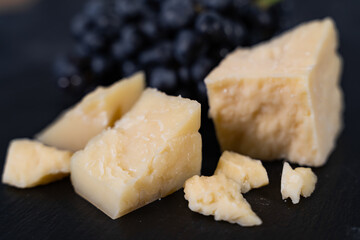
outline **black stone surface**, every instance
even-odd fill
[[[344,61],[342,84],[345,93],[346,111],[344,115],[345,128],[338,141],[337,146],[325,166],[314,170],[319,180],[315,191],[310,198],[303,199],[296,205],[282,201],[280,193],[280,176],[283,162],[265,163],[270,179],[270,185],[250,192],[244,195],[255,211],[262,219],[264,224],[259,227],[245,228],[225,222],[216,222],[212,218],[189,211],[181,190],[159,201],[154,202],[119,219],[113,221],[86,201],[75,194],[68,178],[48,185],[25,190],[20,190],[0,184],[0,239],[173,239],[360,239],[360,152],[359,148],[360,96],[359,66],[360,46],[360,2],[356,0],[299,0],[293,1],[287,0],[293,7],[291,26],[303,21],[328,16],[334,17],[339,29],[341,46],[340,51]],[[69,20],[81,7],[83,0],[73,1],[40,0],[31,7],[17,12],[0,14],[0,122],[0,171],[2,171],[8,143],[12,138],[31,137],[38,132],[72,102],[65,99],[52,80],[51,69],[53,60],[57,53],[67,51],[71,45],[69,30]],[[204,144],[203,174],[208,175],[212,174],[220,154],[212,126],[206,122],[202,128]]]

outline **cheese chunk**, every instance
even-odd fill
[[[315,187],[317,180],[317,176],[312,172],[311,168],[307,168],[299,167],[294,170],[299,174],[300,174],[303,180],[303,185],[301,189],[301,195],[304,197],[309,197],[315,189]]]
[[[236,223],[242,226],[253,226],[262,224],[261,220],[252,210],[249,204],[240,192],[240,185],[234,181],[225,177],[224,175],[215,175],[210,177],[202,176],[194,176],[186,181],[184,186],[185,198],[189,203],[189,207],[192,211],[200,213],[204,215],[214,215],[216,221],[223,220],[232,223]]]
[[[252,159],[250,158],[233,152],[225,151],[221,156],[218,163],[217,167],[215,171],[215,175],[222,174],[240,184],[242,193],[246,193],[253,188],[258,188],[267,185],[269,182],[268,176],[266,170],[262,165],[261,161]]]
[[[336,51],[337,47],[337,36],[334,24],[331,18],[304,24],[270,41],[251,48],[239,49],[228,55],[206,78],[206,83],[210,108],[210,115],[214,122],[218,139],[222,149],[235,151],[262,160],[270,160],[282,158],[286,158],[291,162],[302,165],[317,166],[323,165],[334,147],[336,137],[341,129],[342,95],[339,85],[339,78],[341,70],[341,60]]]
[[[25,139],[18,139],[11,142],[8,151],[3,174],[2,177],[2,182],[19,188],[27,188],[49,183],[69,175],[71,152],[59,150],[55,148],[46,146],[39,142]]]
[[[139,73],[127,79],[121,80],[108,87],[99,87],[95,90],[84,97],[78,104],[66,111],[53,123],[42,131],[37,137],[38,140],[46,144],[62,149],[74,151],[82,149],[91,138],[99,134],[101,131],[110,126],[131,108],[143,91],[145,83],[143,73]]]
[[[300,195],[305,197],[309,197],[312,193],[314,191],[317,180],[317,178],[310,168],[296,168],[294,171],[291,167],[287,162],[285,162],[283,168],[281,180],[281,190],[282,198],[285,199],[290,197],[294,205],[295,204],[299,203],[300,199]]]
[[[198,132],[200,125],[200,104],[195,101],[178,97],[171,97],[152,89],[147,89],[132,109],[115,124],[114,128],[106,130],[91,140],[89,142],[83,151],[78,151],[71,159],[71,180],[76,192],[89,201],[110,217],[114,219],[155,200],[164,197],[181,188],[187,178],[200,173],[202,148],[201,136]]]

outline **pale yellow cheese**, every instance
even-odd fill
[[[294,205],[295,204],[299,203],[300,199],[300,195],[305,197],[309,197],[312,193],[314,191],[317,180],[317,178],[310,168],[302,168],[300,167],[293,170],[289,164],[285,162],[283,167],[281,181],[281,192],[283,200],[290,197]]]
[[[192,211],[200,213],[204,215],[214,215],[216,221],[223,220],[232,223],[236,223],[242,226],[250,226],[261,225],[262,223],[261,219],[253,212],[249,204],[240,192],[241,185],[221,174],[209,177],[203,176],[194,176],[186,181],[184,186],[185,198],[189,203],[189,207]]]
[[[342,94],[339,85],[339,78],[341,70],[341,60],[336,51],[337,47],[337,36],[334,24],[330,18],[320,21],[313,21],[299,26],[268,42],[249,48],[239,49],[228,55],[206,78],[206,83],[210,108],[210,115],[214,122],[218,139],[222,149],[235,151],[262,160],[269,160],[285,158],[294,163],[312,166],[320,166],[325,163],[334,146],[336,138],[341,128]]]
[[[39,142],[25,139],[18,139],[11,141],[8,151],[3,174],[2,177],[2,182],[19,188],[27,188],[49,183],[50,182],[57,180],[69,175],[71,152],[59,150],[55,148],[46,146]]]
[[[221,156],[214,174],[222,174],[240,184],[242,193],[246,193],[253,188],[258,188],[267,185],[269,182],[268,176],[266,170],[262,165],[261,161],[257,160],[229,151],[225,151]]]
[[[143,73],[138,73],[127,79],[121,80],[108,87],[99,87],[95,90],[84,97],[78,104],[66,111],[53,123],[42,131],[37,137],[38,140],[48,145],[63,149],[74,151],[82,149],[91,138],[99,134],[101,131],[110,126],[131,108],[143,91],[145,83]]]
[[[178,97],[171,97],[152,89],[146,89],[132,109],[115,124],[114,128],[108,129],[88,142],[84,150],[77,152],[71,159],[71,180],[76,192],[89,201],[113,219],[117,218],[135,209],[180,189],[189,177],[200,173],[202,144],[199,132],[201,111],[200,104],[195,101]]]
[[[301,196],[305,197],[309,197],[315,189],[316,184],[317,180],[317,177],[310,168],[307,168],[299,167],[294,170],[299,174],[300,174],[303,180],[303,185],[301,189]]]

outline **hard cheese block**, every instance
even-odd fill
[[[95,90],[87,95],[76,105],[63,114],[53,123],[41,132],[37,137],[38,140],[46,144],[62,149],[74,151],[82,149],[91,138],[99,134],[101,131],[110,126],[132,107],[143,91],[145,83],[143,73],[139,73],[127,79],[121,80],[108,87],[99,87]]]
[[[221,156],[218,163],[217,167],[215,171],[215,175],[222,174],[240,184],[242,193],[246,193],[253,188],[258,188],[267,185],[269,182],[268,176],[266,170],[262,165],[261,161],[252,159],[250,158],[233,152],[225,151]]]
[[[71,159],[71,180],[76,192],[89,201],[113,219],[117,218],[135,209],[180,189],[189,177],[200,173],[202,145],[201,136],[198,132],[200,125],[200,104],[195,101],[178,97],[171,97],[152,89],[147,89],[132,109],[115,124],[114,128],[106,130],[91,140],[83,150],[76,153]]]
[[[262,222],[260,218],[253,212],[249,204],[240,192],[240,185],[234,181],[225,177],[224,175],[215,175],[210,177],[202,176],[194,176],[186,181],[184,188],[185,196],[189,203],[189,208],[193,211],[206,215],[214,215],[215,220],[224,220],[232,223],[236,223],[242,226],[251,226],[260,225]]]
[[[305,197],[309,197],[315,189],[316,181],[317,183],[317,178],[310,168],[304,168],[300,167],[293,170],[289,164],[285,162],[283,167],[281,181],[281,193],[283,199],[290,198],[294,204],[299,203],[300,199],[300,195]]]
[[[9,147],[1,182],[20,188],[27,188],[48,183],[63,178],[69,174],[70,166],[71,152],[59,150],[55,148],[46,146],[39,142],[25,139],[12,140]]]
[[[341,60],[336,52],[337,46],[337,36],[333,21],[329,18],[321,21],[315,21],[301,25],[277,38],[249,49],[239,49],[227,56],[207,77],[205,81],[207,86],[210,109],[210,115],[214,121],[218,139],[223,150],[232,150],[262,160],[269,160],[281,158],[286,158],[290,161],[302,165],[319,166],[323,165],[334,146],[336,137],[341,129],[342,95],[339,86],[339,79],[341,68]]]

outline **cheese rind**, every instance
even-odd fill
[[[242,226],[252,226],[261,225],[262,223],[261,219],[253,212],[249,204],[240,192],[240,185],[234,181],[221,174],[209,177],[203,176],[194,176],[186,181],[184,186],[185,198],[189,203],[189,207],[192,211],[200,213],[204,215],[214,215],[216,221],[223,220],[232,223],[236,223]]]
[[[317,178],[310,168],[304,168],[300,167],[293,170],[289,164],[286,161],[283,166],[281,181],[281,190],[282,198],[285,199],[290,197],[294,205],[295,204],[299,203],[301,194],[304,197],[309,197],[312,193],[314,191],[317,180]]]
[[[301,165],[320,166],[326,162],[328,156],[334,147],[335,140],[341,128],[342,94],[339,85],[339,81],[341,69],[341,60],[336,51],[337,45],[337,38],[335,26],[331,18],[304,24],[272,40],[249,49],[239,49],[230,54],[207,76],[205,81],[207,88],[211,116],[214,122],[218,139],[222,149],[235,151],[262,160],[269,160],[287,158],[290,162],[297,163]]]
[[[8,152],[2,177],[2,182],[19,188],[28,188],[52,182],[67,176],[69,176],[71,152],[59,150],[55,148],[46,146],[39,142],[26,139],[18,139],[11,141]]]
[[[71,180],[76,192],[89,201],[113,219],[117,218],[135,209],[180,189],[189,177],[200,173],[201,165],[201,136],[198,132],[200,125],[200,103],[179,97],[171,97],[152,89],[147,89],[132,109],[116,123],[114,127],[106,130],[91,140],[84,149],[73,155],[71,162]]]
[[[252,159],[246,156],[241,155],[233,152],[228,151],[224,151],[220,158],[216,169],[214,175],[223,174],[227,177],[233,180],[241,185],[241,192],[244,193],[248,192],[251,188],[258,188],[267,185],[269,182],[268,176],[266,170],[262,165],[261,161]]]
[[[121,80],[108,87],[99,87],[87,95],[75,106],[67,110],[56,120],[41,132],[37,135],[37,139],[42,142],[51,146],[54,146],[60,149],[75,151],[82,149],[90,139],[100,133],[106,128],[113,125],[116,120],[117,120],[130,109],[140,96],[145,86],[144,73],[138,73],[126,79]]]

